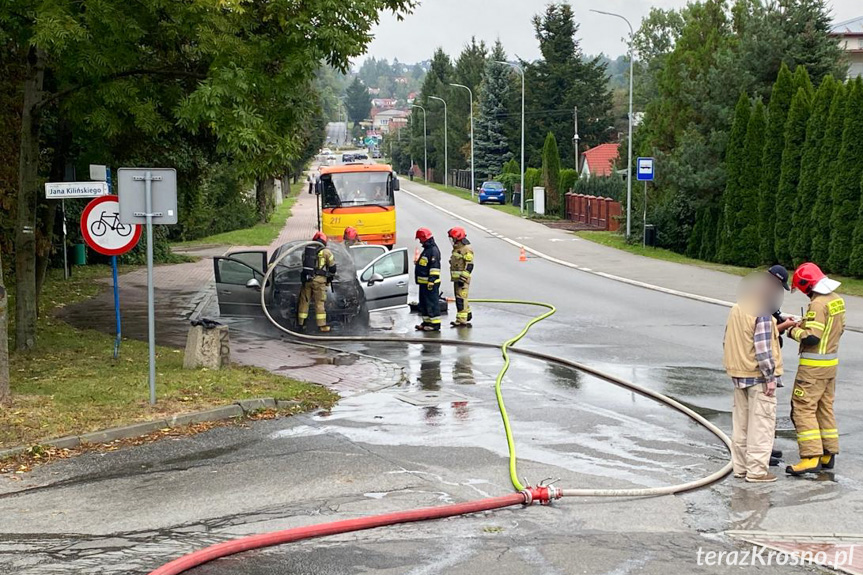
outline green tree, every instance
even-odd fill
[[[526,162],[530,165],[540,165],[545,134],[553,132],[558,143],[561,157],[574,158],[572,143],[573,131],[573,109],[577,106],[579,110],[579,135],[583,144],[589,147],[608,141],[612,137],[609,128],[614,122],[610,115],[612,100],[605,65],[600,57],[589,58],[583,54],[577,35],[579,27],[575,21],[573,10],[569,4],[556,2],[547,5],[544,12],[533,17],[533,26],[542,57],[533,63],[521,62],[525,72],[527,109],[545,111],[544,113],[531,115],[526,130]]]
[[[704,261],[714,261],[716,253],[716,245],[717,233],[719,222],[718,213],[720,212],[716,208],[710,207],[705,210],[703,225],[704,229],[700,248],[698,254],[698,258]]]
[[[794,69],[793,79],[793,83],[795,94],[799,89],[803,89],[808,99],[811,101],[814,94],[814,88],[808,71],[805,65],[799,65]]]
[[[4,406],[9,401],[10,395],[10,390],[8,336],[8,299],[3,274],[2,249],[0,249],[0,406]]]
[[[744,199],[744,180],[746,157],[745,147],[748,127],[751,114],[751,103],[746,93],[741,93],[737,103],[727,146],[725,162],[726,168],[726,187],[723,195],[724,207],[724,225],[721,231],[722,236],[718,259],[723,262],[730,263],[737,260],[742,249],[739,233],[741,228],[740,223],[747,215],[742,212],[742,206]]]
[[[824,136],[827,127],[831,105],[836,89],[836,84],[831,75],[826,75],[822,81],[815,95],[811,114],[806,127],[806,136],[802,154],[799,183],[792,225],[791,249],[793,262],[795,266],[810,259],[813,234],[811,223],[813,213],[818,196],[819,174],[819,167]]]
[[[545,188],[546,204],[546,213],[557,215],[561,213],[562,201],[559,187],[560,167],[560,158],[556,141],[553,133],[549,132],[545,140],[542,157],[542,181]]]
[[[863,79],[858,77],[852,84],[848,95],[842,141],[837,167],[837,172],[833,190],[833,208],[831,222],[831,237],[829,265],[830,270],[837,273],[848,273],[853,239],[861,201],[859,182],[863,168],[863,100]]]
[[[797,200],[797,190],[800,178],[802,151],[805,143],[807,126],[810,114],[810,100],[805,88],[800,87],[793,98],[786,122],[785,137],[785,146],[783,150],[779,184],[775,203],[774,222],[774,250],[776,261],[787,266],[792,265],[791,247],[794,231],[789,229],[789,221],[793,221]]]
[[[503,119],[507,112],[506,106],[509,97],[510,79],[510,69],[494,62],[506,60],[506,54],[499,39],[493,47],[489,60],[486,64],[479,92],[479,109],[475,127],[475,170],[477,174],[490,178],[502,172],[502,166],[513,158],[505,131]]]
[[[836,174],[844,124],[846,101],[846,88],[844,83],[837,82],[835,93],[832,99],[819,159],[817,199],[809,222],[812,232],[811,259],[825,269],[828,268],[830,249],[830,224],[832,216],[832,195]]]
[[[470,145],[470,128],[471,94],[476,99],[487,61],[488,51],[484,42],[478,42],[472,37],[471,42],[465,45],[455,62],[453,73],[453,82],[466,86],[470,89],[470,93],[462,88],[453,88],[450,92],[450,97],[448,101],[450,118],[450,125],[455,127],[450,136],[450,149],[460,151],[456,167],[469,167],[471,150]]]
[[[345,104],[347,111],[348,120],[356,124],[368,118],[372,107],[371,98],[367,86],[366,87],[357,75],[346,90],[346,95]]]
[[[706,214],[707,210],[699,210],[696,215],[695,222],[688,240],[685,252],[685,256],[692,258],[699,258],[701,247],[705,233],[706,223]]]
[[[762,173],[759,200],[759,229],[761,262],[765,264],[775,263],[775,232],[776,196],[781,175],[782,157],[785,145],[785,125],[793,94],[793,77],[787,66],[783,63],[773,88],[768,106],[768,120],[762,164]]]
[[[862,201],[853,237],[853,246],[849,264],[849,272],[854,275],[859,277],[863,277],[863,203]],[[860,194],[863,198],[863,178],[861,177]]]
[[[574,189],[579,177],[578,172],[574,169],[561,169],[559,179],[559,188],[562,195]]]
[[[444,181],[444,169],[447,164],[445,156],[445,144],[448,144],[449,160],[448,164],[451,169],[465,166],[464,161],[458,162],[459,154],[454,153],[454,143],[458,142],[459,134],[465,132],[447,118],[448,137],[444,139],[444,106],[440,101],[430,99],[430,95],[445,99],[448,104],[448,112],[453,88],[448,85],[454,81],[454,70],[451,59],[442,49],[436,49],[422,87],[419,103],[427,109],[428,148],[429,167],[434,169],[434,180],[440,183]],[[419,153],[422,154],[422,134],[420,125],[419,139],[414,137],[414,141],[419,143]],[[414,156],[418,157],[416,151],[414,147]]]
[[[758,265],[760,258],[758,236],[758,207],[762,157],[766,133],[766,124],[765,109],[761,100],[757,100],[752,110],[747,128],[744,150],[744,166],[741,175],[739,209],[735,218],[736,231],[732,234],[735,244],[735,251],[732,263],[748,267],[754,267]]]

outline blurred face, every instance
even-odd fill
[[[783,302],[785,291],[777,280],[765,272],[756,272],[743,278],[738,287],[737,302],[746,313],[753,316],[768,316],[779,310]]]

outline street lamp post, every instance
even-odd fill
[[[580,139],[578,133],[578,122],[577,107],[574,107],[574,134],[573,138],[574,152],[574,159],[575,169],[578,173],[578,158],[579,154],[578,149],[579,141]]]
[[[524,71],[520,65],[504,61],[495,61],[496,63],[506,65],[511,67],[518,71],[521,77],[521,148],[520,167],[521,177],[520,211],[523,215],[524,211],[525,191],[524,186],[525,170],[524,166],[525,140],[525,78]]]
[[[471,151],[471,196],[473,199],[476,190],[475,183],[474,156],[474,130],[473,97],[472,90],[467,86],[461,84],[451,83],[450,86],[452,86],[466,89],[468,91],[470,99],[470,129]]]
[[[437,100],[442,102],[444,106],[444,128],[445,150],[445,169],[444,186],[448,188],[448,143],[447,110],[447,104],[445,100],[439,97],[433,96],[429,96],[430,99]]]
[[[423,113],[423,120],[424,142],[424,171],[423,178],[425,181],[428,177],[427,152],[427,134],[426,113],[426,109],[420,105],[412,104],[412,107],[421,109]]]
[[[629,51],[630,63],[629,86],[628,139],[627,178],[627,213],[626,236],[628,240],[631,233],[632,179],[632,133],[633,111],[633,88],[634,66],[634,55],[632,47],[632,42],[634,35],[634,30],[629,20],[620,14],[591,9],[592,12],[619,18],[625,21],[629,27],[630,31]]]

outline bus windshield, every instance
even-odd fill
[[[321,176],[321,180],[323,187],[323,208],[363,206],[365,205],[394,206],[394,201],[389,172],[349,172],[328,174]]]

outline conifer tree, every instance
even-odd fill
[[[726,170],[726,186],[723,196],[724,223],[718,257],[719,261],[726,263],[731,263],[737,259],[741,239],[738,235],[738,219],[742,219],[744,215],[741,210],[744,166],[745,162],[745,145],[747,132],[751,111],[751,106],[747,93],[741,93],[737,103],[727,146],[725,162]]]
[[[830,225],[831,232],[830,256],[828,261],[830,270],[837,273],[848,273],[853,237],[860,206],[860,188],[859,183],[863,169],[863,93],[863,78],[858,77],[852,84],[847,100],[842,142],[839,154],[836,177],[833,188],[833,207]]]
[[[776,199],[774,230],[774,249],[776,261],[788,267],[792,265],[791,248],[791,240],[795,232],[789,224],[793,221],[796,203],[797,189],[800,177],[802,149],[805,143],[806,133],[810,112],[810,100],[805,88],[800,87],[793,98],[786,122],[785,145],[783,152],[779,187]]]
[[[847,96],[846,85],[837,81],[835,93],[832,100],[824,137],[821,148],[818,172],[818,194],[809,224],[812,236],[811,259],[825,270],[829,269],[830,239],[830,224],[832,216],[832,195],[843,131]]]
[[[753,107],[748,124],[744,149],[744,166],[741,176],[740,193],[741,197],[739,212],[736,217],[735,246],[732,263],[748,267],[756,267],[760,260],[758,230],[759,219],[758,214],[759,192],[761,177],[762,157],[766,134],[766,111],[762,101],[758,100]]]
[[[557,143],[553,132],[548,132],[543,148],[542,159],[542,181],[545,188],[546,204],[546,211],[550,214],[558,214],[562,212],[561,196],[559,187],[560,167],[560,158]]]

